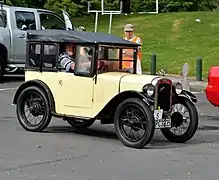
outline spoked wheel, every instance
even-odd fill
[[[47,98],[45,94],[40,88],[36,87],[28,87],[22,91],[17,101],[17,114],[18,120],[21,125],[25,130],[30,131],[38,131],[38,132],[42,131],[48,126],[51,121],[52,117],[49,107],[48,99]]]
[[[197,110],[195,106],[192,102],[185,98],[180,98],[179,103],[173,105],[171,113],[171,121],[172,127],[167,129],[161,129],[161,131],[165,138],[169,140],[170,142],[183,143],[189,140],[193,137],[197,130],[198,126],[198,115]]]
[[[152,112],[147,104],[140,99],[135,98],[131,98],[122,102],[117,108],[114,119],[116,133],[121,142],[128,147],[137,148],[141,148],[148,144],[153,136],[154,135],[155,125],[153,118]]]
[[[77,128],[87,128],[91,126],[95,121],[95,119],[93,120],[83,120],[70,118],[66,118],[67,121],[72,127]]]

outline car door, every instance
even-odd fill
[[[13,14],[11,14],[12,16],[11,20],[12,22],[12,27],[11,31],[12,35],[12,59],[16,61],[18,63],[24,63],[26,58],[26,42],[27,30],[36,30],[36,14],[33,12],[26,10],[28,9],[16,10],[12,11]]]
[[[92,59],[94,55],[92,55],[88,57],[85,50],[91,49],[93,52],[95,48],[84,45],[86,46],[78,46],[76,52],[75,62],[74,73],[66,72],[59,72],[59,77],[60,89],[62,93],[63,103],[65,107],[71,107],[72,109],[85,108],[92,108],[93,106],[93,101],[94,89],[95,79],[90,74],[92,71],[92,66],[93,60],[90,59]]]
[[[74,28],[69,16],[69,15],[66,11],[62,10],[63,14],[63,16],[66,26],[66,30],[73,30]]]
[[[59,79],[58,79],[60,87],[61,96],[64,107],[71,108],[72,108],[72,110],[79,108],[92,108],[93,104],[93,97],[94,83],[94,79],[91,77],[86,77],[74,75],[74,73],[63,72],[59,72],[58,75]]]

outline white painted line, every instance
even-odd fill
[[[204,92],[192,92],[190,93],[197,94],[204,94]]]
[[[192,92],[190,93],[197,94],[202,92]]]
[[[18,88],[2,88],[4,89],[0,89],[0,91],[7,91],[12,90],[16,90]]]

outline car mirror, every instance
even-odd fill
[[[22,25],[21,29],[23,30],[27,30],[27,26],[26,25]]]
[[[80,26],[75,29],[78,31],[86,31],[86,28],[82,26]]]

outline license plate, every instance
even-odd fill
[[[171,126],[171,119],[169,118],[165,119],[161,118],[163,117],[163,109],[159,109],[161,110],[154,110],[155,127],[156,129],[165,128],[170,128]]]

